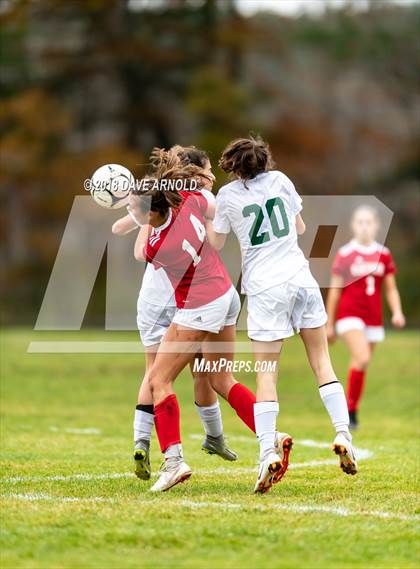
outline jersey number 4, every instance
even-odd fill
[[[192,214],[190,214],[190,220],[201,243],[203,243],[206,236],[206,232],[204,226],[198,218]],[[182,245],[182,249],[188,253],[192,258],[194,268],[201,260],[200,256],[193,246],[188,240],[184,239]]]
[[[270,240],[271,238],[270,234],[267,230],[260,233],[261,226],[264,220],[264,209],[269,219],[273,235],[277,238],[283,237],[289,234],[289,223],[283,201],[278,197],[267,200],[263,206],[261,206],[255,203],[245,206],[242,211],[243,217],[248,217],[253,214],[254,216],[254,221],[249,232],[250,241],[252,246],[260,245]],[[282,222],[282,228],[280,228],[276,214],[275,208],[277,208],[280,214]]]

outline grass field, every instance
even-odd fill
[[[181,406],[185,455],[194,472],[189,482],[159,496],[148,494],[149,483],[138,481],[131,472],[132,422],[138,380],[143,368],[143,356],[136,354],[26,354],[30,339],[136,339],[136,335],[86,331],[75,334],[55,334],[16,330],[2,333],[1,358],[2,418],[2,567],[50,568],[113,567],[267,568],[286,567],[324,568],[351,567],[387,568],[420,567],[417,500],[419,362],[417,336],[410,332],[390,334],[385,344],[379,347],[370,371],[361,415],[362,427],[354,438],[356,446],[363,449],[359,476],[352,477],[342,474],[329,447],[334,435],[305,361],[305,356],[298,338],[286,344],[281,365],[279,426],[293,435],[296,441],[292,457],[292,466],[285,479],[266,496],[253,496],[257,444],[227,405],[223,404],[224,425],[231,446],[240,454],[238,462],[232,465],[200,452],[201,427],[193,405],[191,378],[186,372],[176,382]],[[345,375],[347,357],[341,344],[331,350],[339,374]],[[161,459],[155,437],[152,442],[154,471],[158,469]],[[253,388],[255,378],[243,374],[241,380]]]

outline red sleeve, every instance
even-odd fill
[[[152,236],[146,243],[144,247],[144,256],[146,261],[153,264],[155,268],[165,267],[165,263],[162,260],[162,253],[159,255],[160,248],[163,240],[159,239],[155,242],[156,237]]]
[[[155,257],[156,252],[152,245],[151,246],[150,241],[147,241],[144,247],[144,256],[146,261],[150,263],[154,262],[153,261],[154,255]]]
[[[332,273],[336,275],[343,276],[345,271],[344,260],[340,253],[337,253],[332,266]]]
[[[397,271],[393,258],[390,252],[387,252],[386,256],[385,265],[385,275],[391,274],[395,274]]]

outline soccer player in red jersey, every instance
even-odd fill
[[[149,480],[151,475],[150,454],[150,443],[154,420],[153,400],[147,378],[148,370],[153,364],[158,347],[176,312],[174,290],[164,270],[155,270],[152,264],[147,264],[137,304],[137,321],[141,340],[145,348],[145,374],[140,386],[134,417],[134,463],[136,476],[144,480]],[[193,370],[194,358],[190,363],[193,379],[195,405],[205,430],[206,435],[201,448],[209,454],[216,454],[226,460],[236,460],[237,455],[228,448],[224,437],[221,410],[216,394],[209,384],[208,373]],[[215,179],[209,158],[203,150],[193,147],[184,147],[176,145],[168,150],[156,148],[152,151],[149,161],[154,171],[162,168],[168,158],[173,162],[178,159],[181,165],[193,164],[199,167],[203,174],[199,179],[200,191],[208,201],[208,214],[213,215],[212,207],[215,203],[215,198],[211,191]],[[139,228],[138,223],[128,214],[113,224],[113,234],[124,235]]]
[[[396,268],[391,254],[388,248],[375,241],[379,226],[377,212],[369,206],[359,206],[352,215],[351,226],[354,239],[339,249],[333,264],[331,284],[327,302],[328,324],[327,329],[329,340],[334,342],[336,334],[342,338],[350,352],[350,364],[347,383],[347,399],[350,418],[350,426],[354,431],[358,425],[358,409],[364,386],[366,372],[376,343],[384,340],[382,308],[382,291],[384,287],[386,299],[392,314],[392,323],[395,328],[402,328],[406,323],[395,278]]]
[[[130,211],[140,224],[145,224],[139,234],[135,247],[136,260],[146,260],[155,266],[165,270],[173,286],[178,310],[161,343],[148,378],[153,397],[156,430],[165,461],[160,477],[150,490],[157,492],[166,490],[190,477],[192,471],[183,459],[180,431],[180,412],[173,385],[176,378],[201,346],[205,359],[215,363],[222,357],[232,360],[235,335],[235,324],[240,308],[239,297],[217,252],[212,249],[206,238],[205,224],[208,202],[200,192],[190,191],[177,192],[158,189],[132,195],[130,199]],[[235,380],[230,372],[220,370],[210,376],[212,387],[229,402],[243,422],[255,433],[255,427],[253,410],[255,395]],[[181,168],[167,166],[167,170],[156,175],[163,189],[162,180],[177,179],[190,180],[199,176],[199,169],[192,166]],[[222,354],[215,353],[214,342],[225,342],[230,351]],[[280,470],[283,466],[280,459],[276,467]]]

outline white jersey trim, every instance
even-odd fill
[[[349,255],[354,252],[367,255],[372,254],[378,252],[382,252],[389,255],[389,249],[383,245],[375,241],[367,246],[360,244],[353,238],[350,242],[343,246],[339,250],[339,254],[344,257]]]

